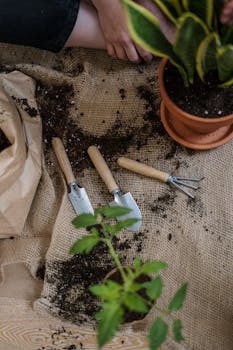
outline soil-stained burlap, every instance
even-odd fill
[[[98,51],[73,49],[62,52],[58,55],[22,48],[9,48],[5,45],[1,51],[1,63],[13,64],[20,62],[16,67],[34,78],[51,85],[67,82],[74,86],[73,107],[69,115],[64,116],[64,127],[59,136],[63,139],[68,150],[70,146],[69,142],[76,142],[77,151],[84,146],[77,140],[67,139],[66,128],[69,122],[77,126],[80,135],[100,146],[112,170],[116,180],[123,191],[130,191],[136,200],[143,214],[143,223],[140,233],[136,234],[126,231],[121,234],[121,242],[125,242],[122,254],[125,262],[130,263],[137,254],[144,260],[157,259],[166,261],[170,267],[163,272],[164,284],[163,295],[158,305],[165,306],[179,286],[186,280],[189,284],[187,298],[183,308],[177,316],[183,320],[186,342],[176,345],[170,336],[163,349],[222,350],[231,350],[233,342],[232,324],[233,320],[233,202],[232,198],[233,188],[232,162],[233,152],[232,142],[216,150],[201,152],[190,151],[175,144],[163,130],[158,118],[160,98],[158,93],[157,78],[158,60],[147,66],[137,66],[111,59],[104,52]],[[23,268],[35,276],[39,267],[46,263],[46,272],[41,297],[39,288],[29,295],[37,311],[77,322],[82,318],[71,312],[80,305],[80,316],[85,310],[81,301],[77,304],[78,297],[82,291],[79,285],[73,285],[67,291],[63,311],[59,296],[63,294],[61,279],[81,272],[79,268],[68,271],[63,268],[71,258],[68,254],[69,246],[86,232],[74,230],[70,222],[74,217],[74,212],[67,198],[66,188],[54,155],[51,150],[46,156],[46,164],[38,190],[21,237],[16,240],[7,240],[0,242],[0,256],[5,278],[12,263],[24,275]],[[138,160],[162,170],[186,176],[205,177],[194,201],[190,200],[183,194],[157,181],[118,168],[115,160],[121,155]],[[81,171],[75,173],[81,183],[87,190],[93,206],[104,205],[112,199],[105,186],[90,163],[86,162]],[[153,309],[146,318],[138,324],[124,326],[122,333],[135,332],[135,336],[145,333],[156,313]],[[12,293],[6,292],[7,277],[0,287],[0,311],[6,300],[12,300],[12,305],[24,297],[22,289]],[[81,327],[92,327],[92,321],[83,315]],[[98,267],[106,262],[105,254],[101,252],[100,260],[92,262]],[[114,148],[110,141],[112,137],[118,148]],[[84,260],[80,257],[80,267]],[[124,136],[129,140],[125,143]]]

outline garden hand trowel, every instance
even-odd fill
[[[131,231],[138,231],[141,225],[141,221],[142,217],[140,210],[132,196],[129,192],[122,194],[114,179],[112,174],[109,168],[97,147],[91,145],[88,149],[88,153],[96,169],[104,182],[108,188],[109,192],[114,195],[114,200],[108,205],[113,206],[118,206],[127,207],[131,210],[129,214],[124,215],[117,217],[118,221],[123,221],[130,218],[135,218],[140,220],[129,227],[127,229]]]
[[[73,207],[76,214],[80,214],[87,213],[94,214],[94,211],[86,192],[85,188],[83,188],[77,183],[72,171],[70,162],[68,158],[63,144],[60,138],[54,137],[52,140],[52,145],[54,150],[60,166],[65,176],[68,185],[70,190],[68,194],[69,199]]]

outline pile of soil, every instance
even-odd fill
[[[45,279],[48,283],[52,285],[53,291],[53,297],[51,297],[50,301],[59,311],[59,315],[63,318],[79,324],[85,323],[93,319],[96,312],[99,311],[99,301],[89,290],[89,286],[102,282],[107,273],[112,270],[115,266],[106,248],[103,244],[100,244],[94,248],[90,254],[76,255],[67,261],[63,261],[49,262],[47,266]]]
[[[0,152],[2,151],[11,145],[11,144],[1,129],[0,130]]]
[[[86,168],[93,167],[88,155],[87,150],[90,145],[98,145],[107,162],[111,165],[116,164],[117,157],[126,153],[129,147],[134,146],[139,150],[142,147],[147,144],[148,140],[156,135],[161,136],[165,136],[165,131],[160,120],[158,113],[160,101],[154,92],[146,85],[136,87],[138,96],[144,101],[145,108],[145,112],[142,116],[145,122],[140,128],[126,122],[123,115],[117,110],[115,122],[109,130],[102,136],[98,137],[83,131],[72,118],[71,113],[75,103],[74,98],[74,93],[72,85],[65,83],[61,85],[54,85],[47,86],[38,81],[37,86],[37,94],[36,94],[39,111],[42,117],[43,131],[43,140],[45,157],[48,159],[48,155],[51,148],[51,141],[52,137],[60,137],[63,141],[73,168],[75,174],[78,174]],[[126,92],[124,89],[120,89],[120,94],[119,98],[125,98]],[[75,116],[79,115],[78,111],[75,111]],[[80,113],[81,117],[84,114]]]
[[[222,88],[217,87],[218,81],[216,81],[216,73],[213,72],[207,76],[207,83],[203,83],[196,73],[194,79],[194,83],[187,87],[184,86],[183,81],[177,69],[169,63],[165,68],[164,77],[165,87],[168,94],[172,101],[185,111],[191,114],[205,118],[213,118],[226,116],[233,113],[233,86]]]

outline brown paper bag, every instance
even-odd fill
[[[0,238],[20,235],[24,226],[34,196],[41,176],[41,154],[42,134],[41,121],[35,100],[35,83],[32,79],[20,72],[15,71],[10,74],[0,74],[0,129],[9,141],[11,145],[0,152]]]

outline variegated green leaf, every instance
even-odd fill
[[[184,81],[185,85],[187,85],[187,74],[185,70],[182,66],[180,61],[175,55],[171,44],[166,38],[160,29],[159,23],[157,19],[148,11],[143,7],[130,0],[123,0],[127,15],[130,33],[134,41],[143,48],[148,51],[157,56],[162,57],[168,57],[172,63],[177,67]]]
[[[217,51],[218,68],[219,76],[220,81],[223,81],[223,84],[219,85],[222,87],[231,85],[233,81],[233,45],[226,45],[226,46],[219,48]]]
[[[174,24],[176,24],[176,20],[179,16],[182,13],[178,11],[181,11],[181,8],[178,3],[180,2],[176,0],[153,0],[154,2],[161,10],[170,21]]]
[[[231,26],[224,26],[224,27],[221,34],[221,39],[222,45],[233,44],[233,25],[229,25]]]
[[[176,35],[174,46],[174,50],[176,54],[179,58],[185,67],[188,74],[189,83],[193,83],[193,80],[196,62],[196,53],[201,42],[208,33],[208,29],[204,23],[196,16],[191,13],[186,13],[179,18],[177,26],[178,29]]]
[[[183,4],[184,7],[186,11],[191,12],[198,17],[210,27],[211,27],[213,19],[214,9],[214,0],[182,0]]]
[[[219,18],[223,8],[224,4],[227,1],[225,0],[214,0],[214,7],[217,18]]]
[[[124,0],[125,8],[128,16],[130,33],[135,42],[144,48],[152,53],[157,56],[164,57],[169,57],[173,55],[172,46],[161,31],[157,18],[153,16],[150,12],[143,7],[130,0]]]
[[[196,60],[196,67],[198,74],[202,80],[203,81],[206,74],[210,71],[217,70],[217,48],[220,44],[219,38],[217,34],[216,33],[212,33],[207,36],[204,39],[199,46],[197,53]]]

